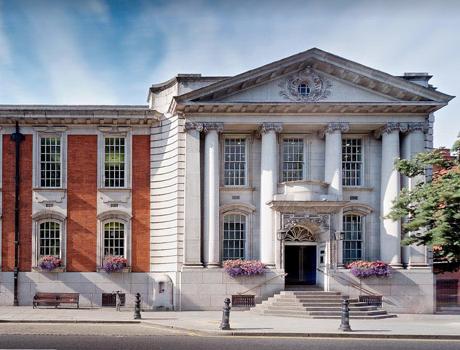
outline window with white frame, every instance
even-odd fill
[[[62,153],[61,138],[58,136],[41,136],[40,141],[39,148],[40,146],[39,163],[40,175],[39,179],[40,187],[49,188],[57,188],[61,187],[62,165]]]
[[[224,140],[224,186],[246,186],[247,169],[246,154],[246,139],[241,137],[226,137]]]
[[[362,186],[363,155],[362,148],[362,140],[359,138],[343,138],[342,141],[342,164],[343,186]]]
[[[224,216],[223,223],[223,260],[244,259],[246,254],[245,249],[246,245],[247,229],[247,217],[242,214],[228,214]]]
[[[349,214],[343,216],[343,229],[344,233],[343,248],[343,262],[346,263],[362,259],[362,252],[363,224],[363,217],[359,215]]]
[[[126,186],[126,137],[111,137],[104,137],[104,177],[103,182],[105,187],[112,188],[122,188]]]
[[[126,257],[126,231],[125,224],[121,222],[117,221],[112,221],[104,224],[103,229],[103,256],[117,256]]]
[[[283,160],[282,171],[282,175],[283,181],[291,181],[302,180],[304,177],[304,140],[301,138],[283,138],[282,149]]]
[[[61,239],[62,241],[61,232],[61,224],[57,222],[53,221],[44,221],[39,224],[38,254],[38,258],[45,256],[53,256],[61,258]]]

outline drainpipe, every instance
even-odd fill
[[[19,225],[19,217],[20,187],[19,189],[20,181],[20,144],[24,139],[24,135],[20,133],[19,128],[18,122],[16,120],[16,132],[11,135],[11,140],[15,142],[15,208],[15,238],[14,242],[15,246],[14,261],[14,306],[19,306],[18,297],[18,285],[19,263],[19,240],[20,236]]]

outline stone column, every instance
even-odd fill
[[[184,249],[184,268],[202,267],[201,258],[201,192],[200,157],[200,132],[203,131],[203,123],[187,122],[185,124],[186,136],[185,169],[185,215],[187,222],[185,226]]]
[[[349,124],[340,122],[341,123],[329,123],[325,130],[325,174],[324,181],[329,184],[328,193],[331,196],[335,197],[336,200],[342,200],[342,132],[345,132],[349,130]]]
[[[349,130],[349,124],[344,122],[339,122],[335,123],[329,123],[324,131],[325,135],[325,172],[324,181],[329,184],[328,193],[332,200],[343,200],[342,185],[342,132],[345,132]],[[333,231],[342,231],[343,222],[342,218],[343,214],[341,210],[339,210],[335,217]],[[343,266],[343,242],[339,240],[336,245],[337,249],[337,266],[339,267]],[[331,233],[335,236],[335,232]]]
[[[395,170],[394,165],[395,160],[399,158],[400,140],[399,141],[400,123],[388,123],[382,130],[382,151],[381,174],[381,215],[380,238],[380,252],[381,260],[395,267],[401,267],[401,226],[399,220],[395,221],[386,217],[390,213],[392,206],[392,201],[398,197],[400,186],[400,174]]]
[[[417,154],[425,151],[425,132],[427,128],[426,124],[422,122],[415,122],[411,123],[408,123],[407,128],[408,132],[405,138],[403,150],[404,151],[403,158],[409,159],[413,157]],[[405,247],[409,268],[427,268],[429,264],[428,257],[427,247],[420,245],[412,245]],[[413,178],[404,178],[404,185],[410,189],[414,189],[416,185],[425,181],[425,175],[420,175]]]
[[[261,169],[260,192],[260,257],[262,262],[270,266],[275,266],[274,242],[275,238],[275,229],[272,209],[266,204],[273,200],[273,196],[277,193],[278,175],[278,167],[277,156],[278,152],[277,137],[277,133],[282,131],[282,124],[278,123],[265,123],[259,128],[262,136],[261,153]]]
[[[204,258],[204,262],[207,267],[220,267],[219,217],[219,188],[220,184],[219,177],[220,170],[219,155],[219,134],[223,129],[223,123],[203,123],[203,130],[206,134],[205,139],[204,172],[204,231],[204,249],[203,253]],[[199,168],[199,163],[195,165]]]

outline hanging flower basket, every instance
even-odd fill
[[[124,272],[129,270],[129,269],[127,265],[127,259],[123,257],[117,256],[106,256],[104,259],[101,269],[102,270],[108,273],[119,272]]]
[[[44,256],[39,259],[37,268],[39,271],[48,272],[62,272],[64,269],[62,261],[60,258],[53,256]]]
[[[361,278],[359,279],[365,278],[374,277],[372,276],[381,277],[390,277],[391,273],[390,266],[384,262],[378,261],[366,261],[358,260],[360,261],[355,261],[345,266],[352,271],[350,272],[356,277]]]
[[[231,277],[246,276],[251,276],[263,274],[266,266],[261,262],[257,260],[246,260],[238,259],[236,260],[228,260],[224,261],[223,265],[224,269]]]

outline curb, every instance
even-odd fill
[[[122,320],[118,321],[114,320],[0,320],[0,323],[34,323],[41,324],[39,323],[46,324],[74,324],[78,323],[85,324],[139,324],[142,322],[138,320]]]
[[[333,332],[329,333],[311,332],[302,333],[298,332],[285,333],[281,332],[248,332],[231,330],[227,331],[218,330],[212,331],[214,330],[207,331],[190,328],[159,324],[149,321],[143,321],[144,324],[166,329],[172,329],[185,332],[193,333],[200,336],[224,336],[247,337],[268,337],[307,338],[333,338],[366,339],[390,339],[413,340],[460,340],[460,335],[437,335],[415,334],[383,334],[365,333],[345,332]]]

